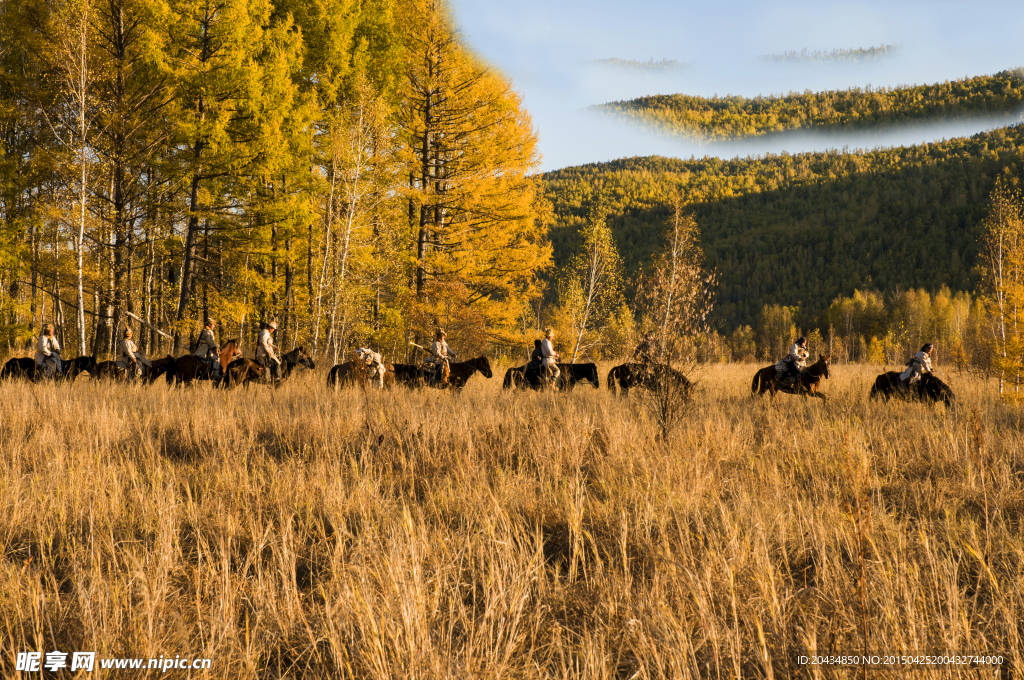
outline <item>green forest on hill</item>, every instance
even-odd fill
[[[836,91],[793,93],[783,96],[753,97],[731,96],[707,98],[682,94],[658,95],[604,104],[593,108],[676,136],[701,138],[710,141],[753,136],[798,129],[870,127],[901,122],[930,121],[969,116],[1010,112],[1024,103],[1024,69],[1015,69],[988,76],[981,76],[934,84],[891,88],[858,88]]]
[[[593,206],[603,205],[631,281],[657,250],[677,192],[683,197],[699,224],[707,264],[718,270],[717,314],[726,330],[741,324],[754,324],[765,304],[799,305],[798,322],[809,325],[821,320],[833,299],[860,289],[890,291],[902,288],[972,290],[977,282],[976,260],[978,226],[988,210],[987,199],[996,179],[1002,175],[1014,184],[1021,174],[1024,126],[1012,126],[967,138],[863,153],[811,153],[725,161],[713,158],[682,160],[661,157],[631,158],[552,171],[542,176],[544,191],[554,207],[555,223],[551,233],[557,267],[564,265],[579,247],[579,232]]]

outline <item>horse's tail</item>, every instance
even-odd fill
[[[513,368],[509,368],[506,373],[504,377],[502,385],[503,389],[508,389],[512,387],[513,372],[514,370]]]
[[[607,387],[614,395],[616,392],[616,382],[618,377],[618,373],[619,367],[617,366],[612,368],[608,374],[607,379]]]
[[[758,370],[755,374],[752,381],[751,388],[752,396],[756,396],[759,392],[761,387],[761,370]]]
[[[878,384],[877,385],[877,378],[876,381],[872,386],[869,393],[869,397],[872,399],[877,399],[879,395]]]
[[[334,366],[329,372],[327,379],[327,383],[328,387],[336,387],[338,380],[337,375],[338,371],[338,367]]]

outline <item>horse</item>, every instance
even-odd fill
[[[161,359],[151,360],[151,364],[147,369],[143,379],[148,384],[154,383],[156,379],[162,375],[166,376],[166,381],[171,382],[174,378],[176,370],[177,359],[170,354]]]
[[[80,374],[85,372],[90,374],[90,376],[95,375],[98,368],[98,364],[93,356],[80,356],[69,361],[63,362],[60,376],[63,380],[72,381]]]
[[[184,385],[188,384],[197,379],[210,379],[210,373],[208,364],[200,358],[191,354],[177,358],[174,371],[167,371],[167,380],[170,384],[176,379]],[[222,375],[226,370],[228,365],[235,359],[242,356],[242,352],[240,348],[240,343],[238,339],[231,339],[224,343],[219,353]]]
[[[328,386],[337,389],[343,385],[361,385],[365,387],[373,382],[369,377],[366,364],[360,360],[354,360],[335,365],[329,373],[327,380]],[[398,374],[396,366],[383,361],[385,372],[383,379],[383,386],[390,389],[396,385]]]
[[[761,396],[768,390],[773,398],[777,392],[817,397],[825,401],[825,395],[818,392],[822,378],[829,379],[831,355],[825,355],[819,354],[819,359],[815,363],[801,371],[796,382],[792,385],[780,383],[776,378],[776,369],[775,365],[763,368],[756,372],[753,378],[751,386],[752,396]]]
[[[24,378],[31,381],[35,379],[36,369],[36,363],[32,357],[16,357],[8,360],[0,371],[0,379],[5,379]]]
[[[588,382],[597,390],[600,386],[600,380],[595,363],[582,363],[578,364],[558,363],[560,374],[556,381],[556,387],[561,390],[572,391],[578,382]]]
[[[395,382],[399,384],[418,387],[424,385],[424,377],[421,373],[420,368],[414,364],[385,364],[393,375]]]
[[[8,360],[0,372],[0,379],[24,378],[33,381],[43,376],[42,372],[37,372],[37,366],[33,357],[21,357]],[[71,360],[62,361],[61,370],[53,375],[56,380],[74,380],[80,373],[85,372],[95,375],[97,364],[94,357],[88,356],[81,356]]]
[[[941,401],[947,406],[952,406],[955,401],[955,396],[951,389],[940,379],[932,373],[927,373],[921,376],[921,380],[912,385],[901,388],[899,378],[901,372],[891,371],[877,376],[869,394],[872,399],[880,398],[887,402],[893,398],[924,401],[934,404]]]
[[[298,364],[312,370],[316,368],[313,360],[305,351],[303,347],[299,347],[281,356],[282,362],[282,380],[287,379]]]
[[[588,382],[595,388],[599,388],[600,382],[596,365],[592,363],[579,364],[557,363],[560,373],[554,382],[554,388],[561,390],[571,391],[578,382]],[[507,369],[502,387],[506,389],[514,387],[522,388],[531,387],[537,390],[547,384],[541,377],[539,368],[528,365]]]
[[[98,363],[95,371],[92,375],[97,379],[103,379],[124,380],[127,376],[127,372],[125,368],[117,366],[117,362],[113,361],[104,361]]]
[[[510,368],[507,370],[503,380],[503,389],[509,389],[514,387],[518,388],[522,388],[526,386],[525,372],[526,366],[524,366]]]
[[[216,384],[220,386],[234,387],[240,385],[246,385],[252,382],[260,380],[264,375],[265,369],[254,361],[243,357],[240,357],[234,360],[223,369],[221,378]]]
[[[478,357],[463,362],[449,363],[450,372],[447,387],[457,390],[461,390],[465,385],[468,380],[474,373],[479,372],[486,378],[492,378],[492,373],[488,359],[485,357]],[[431,383],[431,386],[441,388],[446,386],[438,383]]]
[[[617,386],[621,390],[622,396],[628,396],[629,389],[636,387],[642,387],[648,389],[655,389],[666,379],[682,391],[684,397],[688,397],[695,384],[691,381],[680,371],[664,364],[656,364],[648,365],[636,363],[626,363],[612,368],[607,375],[607,387],[614,395]]]

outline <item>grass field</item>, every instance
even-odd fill
[[[17,651],[96,651],[99,657],[208,657],[213,667],[189,677],[497,678],[722,678],[860,677],[859,672],[812,671],[796,662],[798,655],[921,652],[965,654],[998,651],[1018,660],[1024,648],[1024,436],[1021,409],[997,401],[993,384],[954,374],[943,375],[960,397],[958,408],[871,403],[866,394],[877,367],[837,366],[825,388],[827,404],[786,396],[755,402],[748,395],[755,366],[731,365],[704,370],[691,412],[666,441],[641,403],[584,386],[571,395],[502,392],[499,379],[473,378],[461,396],[435,392],[328,392],[321,373],[306,373],[276,391],[263,387],[225,391],[80,383],[71,386],[0,384],[0,676],[12,678]],[[993,677],[990,672],[936,671],[928,677]],[[150,677],[99,670],[79,677]],[[872,678],[903,677],[905,673],[883,669]],[[181,669],[159,677],[187,677]]]

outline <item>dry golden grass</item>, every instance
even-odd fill
[[[711,367],[703,375],[692,413],[666,442],[636,398],[616,399],[604,389],[579,388],[572,396],[501,392],[499,379],[473,378],[463,393],[327,391],[321,374],[307,374],[276,391],[263,387],[230,392],[82,383],[71,386],[0,385],[0,671],[11,676],[16,651],[98,651],[101,656],[153,657],[179,654],[213,658],[213,668],[193,677],[536,678],[837,677],[796,666],[798,654],[874,651],[1005,652],[1018,659],[1024,646],[1024,441],[1021,410],[998,402],[991,385],[950,374],[961,408],[875,404],[865,398],[875,367],[836,366],[825,404],[782,395],[774,403],[749,399],[749,382],[756,366]]]

